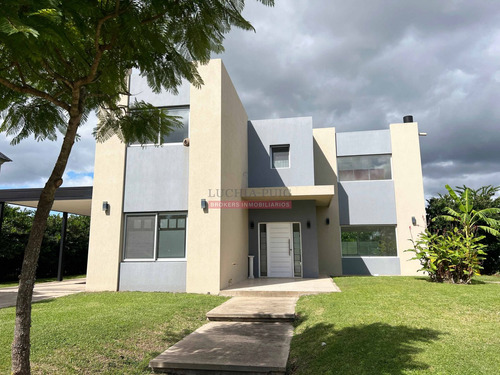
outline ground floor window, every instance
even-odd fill
[[[345,226],[341,228],[342,248],[342,256],[397,256],[396,230],[395,226]]]
[[[184,259],[186,251],[186,231],[187,217],[186,213],[150,213],[146,214],[127,214],[125,220],[125,235],[123,260],[146,260],[169,259]]]

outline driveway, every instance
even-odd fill
[[[56,298],[73,294],[85,291],[85,286],[86,278],[81,278],[79,279],[74,279],[58,282],[50,282],[35,284],[33,296],[33,302],[37,302],[43,300]],[[0,288],[0,308],[15,306],[16,302],[18,287],[7,287],[5,288]]]

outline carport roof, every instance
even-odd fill
[[[56,189],[55,200],[52,209],[53,211],[66,212],[79,215],[90,216],[93,186],[88,186],[84,187],[65,187]],[[42,188],[28,188],[24,189],[0,189],[0,202],[9,203],[22,206],[36,208],[38,203]]]
[[[4,154],[0,152],[0,160],[4,162],[10,162],[13,161]]]

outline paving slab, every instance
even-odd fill
[[[324,293],[340,292],[338,286],[333,282],[332,278],[323,276],[318,278],[263,278],[247,279],[229,288],[222,290],[219,294],[223,296],[239,296],[256,297],[260,296],[265,297],[288,297],[310,295]]]
[[[290,342],[293,334],[292,324],[286,323],[236,322],[210,322],[186,337],[154,359],[149,362],[155,372],[164,372],[174,374],[200,374],[204,373],[219,374],[285,374],[289,351]]]
[[[85,291],[85,284],[86,280],[84,277],[79,279],[74,279],[58,282],[48,282],[35,284],[33,295],[33,302],[61,297]],[[0,288],[0,308],[11,307],[16,305],[18,286],[12,287]]]
[[[234,297],[205,314],[210,321],[243,321],[274,322],[281,321],[290,322],[295,319],[295,307],[298,297]]]

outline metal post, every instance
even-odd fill
[[[65,243],[66,235],[67,223],[68,213],[64,211],[63,216],[61,231],[61,237],[59,253],[58,268],[57,280],[62,282],[63,278],[63,258]]]
[[[249,274],[248,278],[250,279],[254,279],[254,256],[250,255],[248,256],[249,264]]]
[[[0,234],[1,236],[3,222],[4,218],[4,214],[5,202],[0,202]]]

